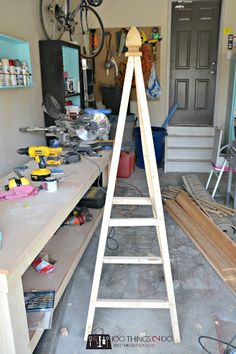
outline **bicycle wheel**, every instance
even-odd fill
[[[65,30],[64,23],[64,15],[65,17],[64,9],[64,5],[65,1],[63,0],[40,0],[40,18],[45,36],[48,38],[46,39],[56,40],[60,39]]]
[[[71,36],[73,41],[77,42],[80,46],[81,50],[81,55],[85,58],[92,58],[98,55],[102,49],[104,42],[104,30],[103,25],[101,19],[95,10],[87,5],[83,5],[77,13],[74,19],[75,23],[74,34]]]

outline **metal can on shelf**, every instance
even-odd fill
[[[9,66],[9,59],[7,59],[3,58],[2,60],[1,58],[2,67],[3,81],[3,85],[6,86],[10,86],[10,76],[9,71],[10,73]]]
[[[23,81],[22,69],[21,65],[21,61],[19,59],[15,59],[14,61],[16,76],[17,85],[22,85],[24,84]]]
[[[16,86],[17,85],[16,74],[14,62],[14,60],[10,59],[9,60],[9,67],[10,79],[10,83],[12,86]]]

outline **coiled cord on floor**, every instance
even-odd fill
[[[231,353],[227,350],[231,348],[236,349],[236,347],[232,345],[233,342],[236,337],[236,335],[234,335],[234,337],[229,341],[231,342],[226,342],[213,337],[207,336],[200,336],[198,339],[198,341],[201,346],[206,352],[210,354],[215,354],[211,352],[203,345],[201,340],[204,339],[209,339],[213,341],[227,345],[226,350],[225,348],[224,354],[235,354],[236,352],[234,351]]]

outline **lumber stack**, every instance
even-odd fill
[[[235,210],[218,203],[213,200],[201,197],[195,195],[189,191],[188,192],[184,192],[181,188],[177,187],[169,187],[169,188],[163,191],[162,190],[162,195],[163,199],[175,199],[178,195],[180,192],[184,193],[197,203],[203,212],[210,218],[211,218],[211,214],[216,215],[221,218],[222,218],[229,215],[230,216],[234,216]]]
[[[192,198],[185,192],[179,192],[175,198],[171,199],[165,200],[165,208],[182,229],[183,229],[192,241],[202,253],[225,283],[236,296],[236,245],[212,220],[203,212]]]

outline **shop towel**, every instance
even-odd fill
[[[38,189],[32,186],[25,185],[27,186],[19,186],[11,189],[11,190],[4,192],[0,192],[0,201],[9,200],[7,201],[12,201],[21,199],[26,197],[33,196],[38,194]]]

